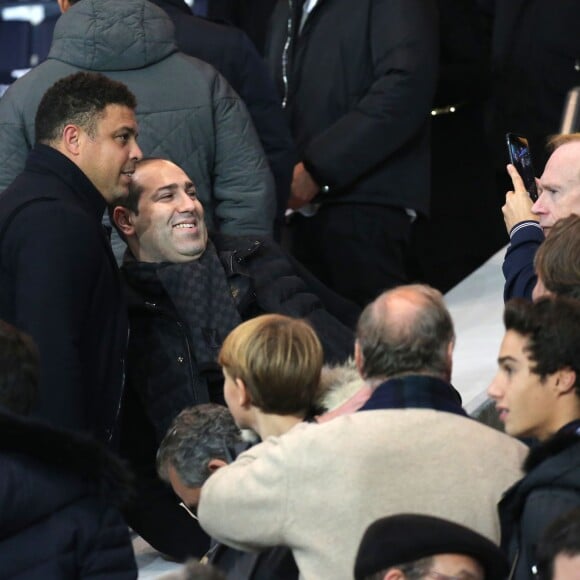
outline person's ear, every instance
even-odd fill
[[[71,6],[69,0],[57,0],[58,5],[61,12],[61,13],[65,13]]]
[[[113,210],[112,214],[113,220],[117,227],[127,238],[133,236],[135,233],[135,227],[133,223],[133,218],[134,214],[129,209],[122,206],[116,206]]]
[[[453,370],[453,354],[455,345],[455,341],[454,339],[449,342],[447,349],[446,358],[446,359],[449,376],[448,375],[448,380],[451,381],[451,378]]]
[[[69,124],[64,127],[62,134],[61,145],[70,156],[76,157],[80,152],[80,147],[82,138],[81,129],[77,125]]]
[[[358,339],[356,338],[354,348],[354,355],[355,365],[359,374],[363,379],[366,378],[363,371],[364,363],[364,356],[362,352],[362,348]]]
[[[213,458],[209,460],[208,465],[208,469],[210,473],[211,474],[212,474],[219,469],[227,465],[227,462],[221,459]]]
[[[570,368],[566,367],[556,372],[556,380],[554,384],[554,387],[558,396],[566,395],[575,390],[576,376],[576,372]]]
[[[237,377],[234,382],[235,382],[237,388],[238,400],[239,405],[243,408],[249,408],[252,404],[252,399],[250,394],[243,380]]]

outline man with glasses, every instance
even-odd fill
[[[160,476],[171,485],[176,495],[182,500],[179,504],[193,519],[197,520],[196,511],[203,483],[218,469],[233,461],[238,453],[250,445],[242,440],[241,433],[227,408],[217,404],[205,404],[183,410],[176,418],[161,443],[157,458],[157,465]],[[213,542],[205,558],[231,578],[234,574],[249,580],[296,580],[298,571],[290,550],[281,546],[260,552],[243,552],[219,543]]]

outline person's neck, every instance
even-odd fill
[[[257,432],[262,440],[264,440],[272,436],[279,436],[284,434],[296,425],[304,420],[304,416],[270,414],[261,412],[256,415],[255,424],[252,428]]]

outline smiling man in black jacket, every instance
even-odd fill
[[[265,238],[233,237],[208,232],[204,217],[204,208],[198,200],[193,182],[178,165],[163,159],[146,159],[137,164],[129,195],[112,207],[113,221],[129,245],[122,271],[128,296],[131,331],[127,362],[127,395],[123,421],[122,449],[139,475],[141,499],[128,514],[129,524],[156,548],[177,558],[201,554],[206,550],[207,539],[160,482],[155,473],[155,452],[173,419],[183,408],[207,402],[223,403],[223,377],[217,361],[218,352],[227,334],[241,322],[265,313],[274,313],[306,319],[319,335],[327,362],[342,362],[351,355],[354,347],[353,327],[358,316],[358,308],[333,293],[284,253],[276,244]]]

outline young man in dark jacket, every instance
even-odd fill
[[[502,526],[502,546],[510,556],[515,573],[514,580],[528,580],[536,571],[536,548],[544,530],[557,517],[580,504],[580,302],[571,298],[556,297],[542,299],[533,304],[520,299],[508,302],[504,315],[506,331],[498,357],[499,370],[488,390],[490,397],[494,399],[507,433],[513,436],[539,439],[539,444],[531,449],[524,466],[526,476],[507,492],[498,507]]]
[[[142,502],[129,515],[130,525],[159,550],[180,558],[205,551],[206,545],[200,531],[169,496],[155,475],[155,451],[174,417],[185,407],[208,402],[223,403],[223,378],[217,362],[217,354],[226,335],[241,322],[265,313],[277,313],[307,319],[320,337],[326,362],[340,362],[349,357],[354,346],[353,328],[359,309],[333,293],[291,260],[277,245],[265,239],[209,234],[204,219],[204,209],[197,198],[194,184],[184,171],[172,162],[159,159],[148,159],[137,165],[129,196],[112,209],[113,219],[129,248],[122,271],[128,295],[131,330],[128,353],[126,407],[123,421],[124,449],[138,472],[141,490],[149,480],[151,494],[159,494]]]

